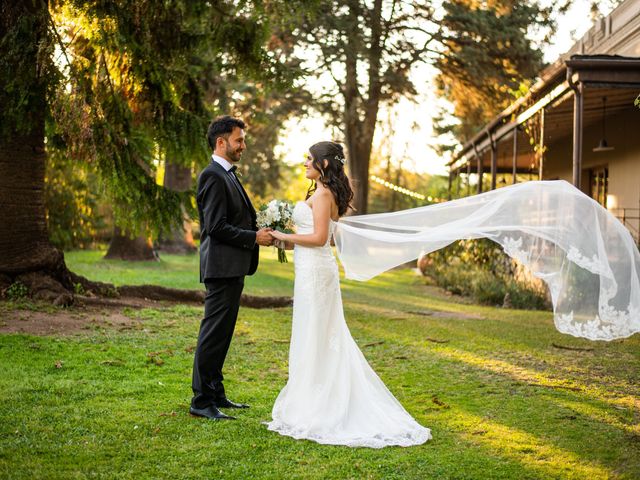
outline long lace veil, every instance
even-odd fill
[[[531,181],[452,201],[398,212],[344,217],[338,223],[334,234],[337,250],[348,279],[367,280],[394,267],[446,246],[459,239],[488,238],[500,244],[506,253],[526,266],[548,286],[553,306],[555,326],[561,332],[594,340],[611,340],[630,336],[640,330],[640,255],[628,230],[607,210],[567,182],[559,181]]]

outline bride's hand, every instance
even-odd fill
[[[284,242],[286,239],[286,237],[287,235],[281,232],[276,230],[273,230],[269,232],[270,234],[274,239],[279,240]]]

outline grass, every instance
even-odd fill
[[[181,256],[161,254],[160,261],[132,262],[117,260],[107,260],[103,259],[106,250],[87,250],[85,251],[74,251],[65,253],[65,258],[68,264],[73,271],[92,280],[111,283],[117,286],[124,285],[130,285],[151,284],[174,288],[187,289],[199,289],[203,288],[199,281],[198,255]],[[291,295],[292,289],[292,264],[280,264],[274,260],[276,254],[269,249],[262,249],[263,267],[258,275],[247,277],[245,284],[245,292],[257,295]],[[288,258],[292,259],[292,252],[288,252]]]
[[[355,449],[298,441],[267,431],[262,422],[269,419],[271,406],[286,378],[291,309],[258,310],[242,309],[225,369],[227,390],[233,400],[250,402],[252,408],[239,414],[238,422],[217,423],[188,417],[191,367],[201,308],[179,305],[127,312],[139,320],[136,328],[124,331],[102,328],[67,337],[0,336],[0,478],[305,478],[457,479],[640,478],[640,341],[638,337],[607,343],[576,339],[556,332],[549,313],[478,307],[429,287],[409,270],[395,270],[365,283],[343,281],[346,315],[352,333],[370,363],[397,398],[420,423],[431,428],[434,440],[413,448]],[[66,255],[70,268],[93,279],[117,283],[154,283],[181,288],[197,288],[197,257],[182,258],[165,255],[161,263],[145,264],[99,261],[100,252],[73,252]],[[285,295],[292,293],[292,265],[279,265],[271,251],[263,252],[259,273],[247,281],[246,291],[256,294]],[[16,307],[5,303],[0,312]],[[436,316],[419,313],[444,312]]]

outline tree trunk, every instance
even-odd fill
[[[367,200],[368,166],[363,176],[363,168],[364,159],[361,154],[359,141],[361,122],[359,109],[361,102],[361,95],[358,84],[358,56],[359,46],[362,40],[357,29],[360,11],[358,1],[349,2],[349,27],[353,29],[354,34],[349,36],[349,42],[345,50],[345,70],[346,74],[344,88],[344,114],[345,134],[349,160],[349,173],[354,190],[353,206],[356,214],[365,214],[367,207]]]
[[[27,134],[17,135],[12,139],[0,143],[0,224],[0,272],[11,274],[42,268],[48,268],[57,263],[59,254],[48,242],[44,203],[44,176],[46,155],[44,151],[44,117]]]
[[[3,2],[0,12],[0,31],[5,41],[9,32],[15,34],[14,39],[21,42],[20,46],[14,45],[7,60],[15,66],[12,76],[20,79],[20,91],[14,91],[9,95],[21,95],[23,103],[9,102],[10,112],[3,112],[3,134],[0,138],[0,273],[3,287],[18,282],[24,284],[32,296],[53,301],[60,304],[70,304],[73,298],[68,290],[72,288],[71,278],[64,262],[63,254],[49,243],[46,222],[44,202],[44,180],[46,156],[45,149],[46,77],[44,65],[38,62],[38,51],[47,44],[47,29],[48,7],[45,1],[25,1],[21,2]],[[14,114],[13,118],[7,122],[5,115]],[[7,96],[5,85],[0,86]]]
[[[371,126],[362,123],[358,124],[358,119],[350,116],[349,112],[345,112],[345,121],[357,124],[351,129],[347,129],[347,143],[349,150],[349,171],[352,181],[354,189],[354,197],[353,204],[357,214],[366,214],[368,207],[369,177],[370,159],[375,125]]]
[[[120,228],[116,226],[107,252],[104,259],[115,259],[129,261],[157,261],[159,258],[153,247],[152,243],[148,237],[140,236],[133,238],[123,232]]]
[[[44,180],[46,156],[44,146],[45,109],[46,105],[44,80],[40,78],[38,64],[38,44],[46,42],[46,26],[43,8],[38,2],[9,2],[2,7],[1,17],[3,37],[14,24],[19,24],[21,17],[26,17],[31,32],[19,32],[30,36],[20,38],[23,42],[21,50],[11,59],[16,67],[16,75],[25,81],[24,92],[14,92],[14,95],[25,95],[28,104],[19,113],[22,125],[20,129],[12,128],[0,140],[0,272],[17,273],[42,267],[48,267],[55,263],[53,250],[48,241],[44,203]]]
[[[192,254],[197,252],[197,247],[194,242],[190,219],[183,210],[183,215],[184,219],[182,228],[178,228],[166,234],[161,235],[156,245],[157,250],[164,252],[175,254]],[[189,190],[192,185],[192,172],[190,167],[181,166],[171,162],[167,162],[165,167],[164,186],[172,191],[183,192]]]
[[[353,145],[349,152],[350,172],[354,189],[354,194],[353,205],[355,209],[355,214],[359,215],[367,213],[368,201],[368,185],[369,157],[365,150],[361,141],[357,139],[347,140],[348,144]]]
[[[345,64],[346,75],[345,80],[344,95],[345,105],[344,116],[346,140],[349,156],[349,171],[354,189],[353,205],[357,214],[366,214],[368,207],[369,175],[370,159],[373,139],[379,106],[381,86],[380,75],[380,66],[382,51],[381,37],[382,29],[382,4],[381,0],[375,0],[371,14],[370,20],[372,28],[371,40],[367,53],[368,67],[368,86],[366,100],[358,87],[358,52],[363,41],[359,35],[349,35],[349,43],[346,47]],[[349,24],[357,33],[359,21],[360,9],[358,2],[349,2]]]

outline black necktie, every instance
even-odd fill
[[[228,172],[232,177],[237,184],[239,184],[239,181],[235,173],[236,169],[237,171],[237,166],[233,165],[235,166],[231,166]]]
[[[247,195],[239,181],[239,180],[235,174],[235,172],[237,168],[237,166],[233,165],[228,171],[228,172],[233,179],[233,180],[238,188],[243,198],[243,199],[247,205],[251,205]]]

